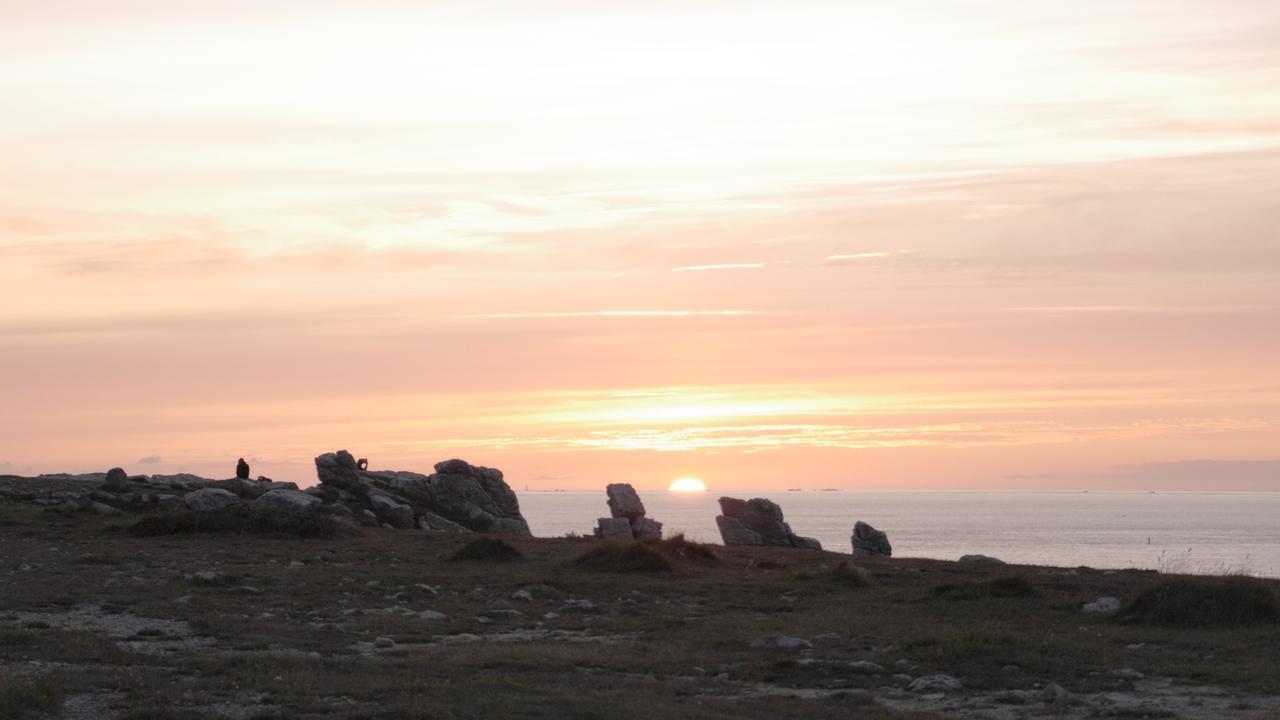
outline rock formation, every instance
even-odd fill
[[[854,555],[869,555],[892,556],[892,547],[885,533],[862,521],[856,521],[851,537],[852,551]]]
[[[239,479],[246,480],[250,478],[250,467],[246,461],[242,458],[239,457],[236,468],[236,478]]]
[[[419,528],[447,532],[480,532],[532,537],[527,523],[521,514],[516,495],[505,482],[500,470],[471,465],[463,460],[454,459],[435,464],[436,472],[430,476],[404,471],[370,471],[361,469],[357,461],[348,451],[323,454],[315,459],[319,486],[312,489],[325,505],[342,504],[368,523],[397,528]]]
[[[607,502],[611,512],[611,517],[598,519],[594,534],[598,538],[620,540],[660,540],[662,536],[662,523],[647,517],[645,507],[633,487],[625,483],[606,485]]]
[[[820,543],[814,539],[795,535],[783,518],[783,514],[779,506],[771,501],[761,498],[746,500],[722,496],[719,501],[723,513],[715,518],[725,545],[757,545],[821,549]]]

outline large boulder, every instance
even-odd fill
[[[892,547],[885,533],[862,521],[856,521],[851,538],[852,550],[854,555],[869,555],[892,556]]]
[[[629,483],[616,483],[606,485],[607,501],[612,517],[633,520],[644,517],[646,513],[645,508],[634,488]]]
[[[630,525],[633,536],[636,540],[645,541],[657,541],[662,539],[662,531],[663,523],[647,517],[641,517],[630,520]]]
[[[366,487],[360,477],[355,458],[347,450],[341,450],[334,453],[326,453],[315,458],[318,479],[321,484],[330,485],[357,495],[362,495],[360,490]]]
[[[185,504],[190,510],[198,512],[207,512],[219,510],[238,503],[240,500],[238,496],[226,490],[215,488],[205,488],[188,493],[183,499]]]
[[[611,517],[609,518],[599,518],[594,533],[595,537],[606,540],[632,541],[633,537],[631,522],[625,517]]]
[[[398,529],[412,529],[417,527],[417,521],[413,508],[409,504],[399,502],[387,495],[380,493],[369,494],[369,499],[371,507],[380,520]]]
[[[103,489],[109,492],[128,492],[130,488],[128,476],[124,469],[117,467],[111,469],[107,472],[103,486]]]
[[[303,513],[315,510],[321,503],[320,499],[304,492],[288,489],[276,489],[263,494],[254,501],[253,505],[255,509],[273,512],[282,512]]]
[[[770,500],[759,498],[744,500],[728,497],[720,497],[719,502],[723,513],[715,518],[725,545],[757,545],[821,549],[821,545],[817,540],[795,535],[784,520],[781,508]]]

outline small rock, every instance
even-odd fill
[[[422,620],[442,620],[447,619],[447,615],[438,611],[430,610],[425,610],[417,614]]]
[[[884,668],[879,664],[869,661],[852,661],[848,663],[849,669],[855,673],[870,674],[879,674],[884,672]]]
[[[569,613],[588,613],[596,611],[596,607],[593,602],[587,599],[570,599],[561,606],[558,610],[560,614]]]
[[[802,638],[780,634],[780,635],[767,636],[755,639],[751,643],[751,648],[762,649],[772,649],[795,650],[810,649],[813,647],[811,642]]]
[[[210,586],[222,584],[227,581],[227,577],[220,571],[215,569],[208,569],[187,575],[184,580],[192,585],[201,586]]]
[[[960,691],[963,687],[961,682],[953,676],[941,674],[918,677],[908,685],[908,690],[918,693],[950,693]]]
[[[1121,602],[1118,598],[1110,596],[1103,596],[1092,602],[1084,604],[1081,609],[1087,613],[1095,613],[1106,614],[1118,612],[1121,608]]]
[[[1065,706],[1082,704],[1082,701],[1072,693],[1056,683],[1050,683],[1038,692],[1035,696],[1040,700],[1045,703],[1057,706]]]
[[[386,637],[377,637],[374,642],[374,646],[382,649],[393,648],[396,644],[393,639]]]
[[[1144,674],[1132,668],[1124,668],[1110,671],[1106,674],[1112,678],[1123,680],[1135,681],[1144,679]]]
[[[512,594],[511,599],[526,602],[532,602],[533,598],[532,594],[525,590],[521,589],[516,591]]]

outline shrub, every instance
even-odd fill
[[[1039,595],[1034,587],[1024,576],[1012,575],[981,582],[942,585],[932,588],[931,593],[936,597],[948,600],[968,600],[986,598],[1029,598]]]
[[[521,552],[501,539],[482,537],[470,542],[450,556],[450,561],[509,561],[518,560],[523,557]]]
[[[664,572],[674,570],[671,562],[651,546],[656,544],[629,543],[625,544],[609,542],[601,544],[574,560],[575,565],[592,570],[623,573],[642,572]]]
[[[681,533],[670,538],[650,543],[648,545],[666,557],[679,560],[708,564],[717,563],[719,560],[709,545],[690,541]]]
[[[829,581],[835,584],[854,589],[866,588],[869,584],[865,575],[858,569],[852,566],[846,561],[842,561],[833,567],[828,576]]]
[[[188,511],[147,517],[129,527],[130,534],[139,537],[150,537],[192,534],[221,534],[316,538],[333,538],[343,533],[345,529],[330,516],[312,513],[278,513],[257,511],[251,508],[233,506],[215,511],[199,512]]]
[[[1122,610],[1120,617],[1124,621],[1153,625],[1166,625],[1190,627],[1235,626],[1274,623],[1280,621],[1280,606],[1273,591],[1263,582],[1249,577],[1232,577],[1224,579],[1178,579],[1164,582],[1143,592]]]

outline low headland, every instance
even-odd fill
[[[347,452],[319,455],[315,489],[250,477],[247,463],[229,480],[111,473],[0,479],[0,718],[654,718],[1280,718],[1280,582],[1237,576],[1184,576],[1149,571],[1025,566],[977,555],[955,562],[894,557],[887,535],[860,521],[852,530],[850,552],[833,552],[790,532],[777,505],[756,499],[723,498],[718,523],[726,545],[705,545],[666,535],[629,485],[608,486],[594,537],[534,538],[502,473],[454,459],[436,465],[434,474],[372,470]]]

